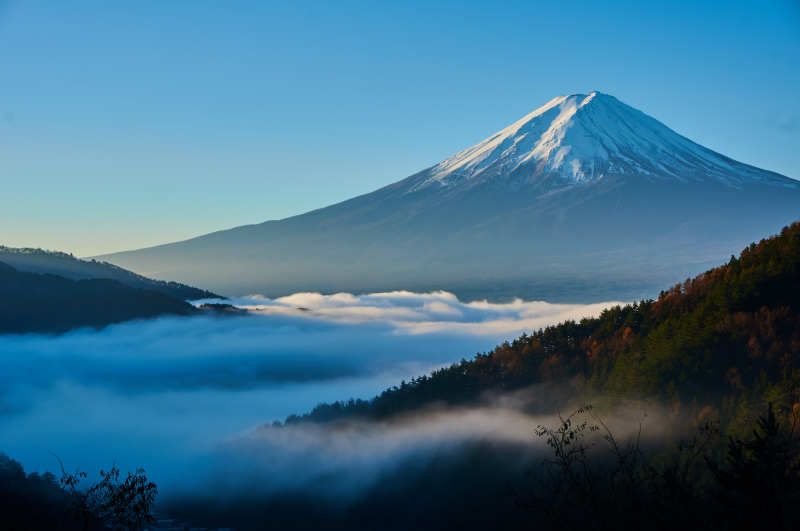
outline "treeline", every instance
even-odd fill
[[[677,411],[712,407],[727,428],[744,429],[771,403],[782,416],[800,401],[800,223],[794,223],[776,236],[751,245],[724,265],[662,292],[657,299],[609,309],[596,318],[551,326],[500,345],[493,350],[392,387],[371,400],[353,400],[320,405],[308,414],[286,418],[287,423],[307,421],[322,422],[355,417],[377,419],[439,403],[447,405],[468,404],[487,392],[516,390],[540,382],[569,381],[575,389],[575,396],[632,396],[664,399]]]
[[[80,529],[79,522],[72,517],[71,502],[68,493],[61,489],[58,478],[49,472],[41,475],[37,473],[26,474],[21,464],[0,452],[0,513],[5,528],[22,530],[31,529],[54,529],[75,530]]]

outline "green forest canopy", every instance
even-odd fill
[[[800,222],[784,228],[780,234],[750,245],[727,263],[663,291],[657,299],[606,309],[599,317],[561,323],[499,345],[495,349],[392,387],[373,399],[321,404],[308,414],[288,417],[286,423],[308,421],[323,422],[352,417],[381,418],[438,403],[449,405],[470,404],[489,391],[509,391],[544,382],[569,381],[576,387],[576,394],[636,397],[665,400],[676,409],[713,407],[729,425],[748,425],[772,402],[778,412],[798,407],[800,382]]]

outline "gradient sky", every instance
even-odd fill
[[[638,2],[318,2],[0,2],[0,244],[65,250],[83,256],[178,240],[223,228],[285,217],[366,193],[437,162],[499,130],[557,95],[598,90],[614,95],[701,144],[745,162],[800,179],[800,2]]]

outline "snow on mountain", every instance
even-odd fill
[[[432,167],[428,177],[412,189],[419,190],[435,185],[446,187],[467,187],[495,180],[506,180],[520,184],[534,184],[548,189],[597,181],[609,175],[622,175],[653,180],[714,181],[735,187],[747,182],[760,182],[797,188],[798,183],[772,173],[740,163],[695,143],[675,132],[660,122],[606,94],[594,92],[557,97],[485,140]]]

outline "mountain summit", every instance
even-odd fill
[[[798,182],[738,162],[697,144],[673,131],[660,122],[606,94],[593,93],[558,97],[483,141],[434,166],[427,177],[413,189],[422,189],[429,186],[466,187],[493,180],[502,180],[518,186],[529,185],[543,189],[549,189],[593,182],[610,175],[621,175],[648,180],[713,181],[735,186],[748,182],[760,182],[797,188]]]
[[[274,296],[304,290],[361,292],[394,289],[448,289],[466,298],[504,298],[512,296],[542,299],[583,301],[654,296],[659,287],[705,270],[749,242],[766,236],[800,217],[800,183],[779,174],[744,164],[692,142],[653,118],[605,94],[594,92],[558,97],[485,140],[425,170],[376,191],[299,216],[216,232],[178,243],[108,255],[101,258],[155,278],[174,278],[227,294],[258,293]]]

